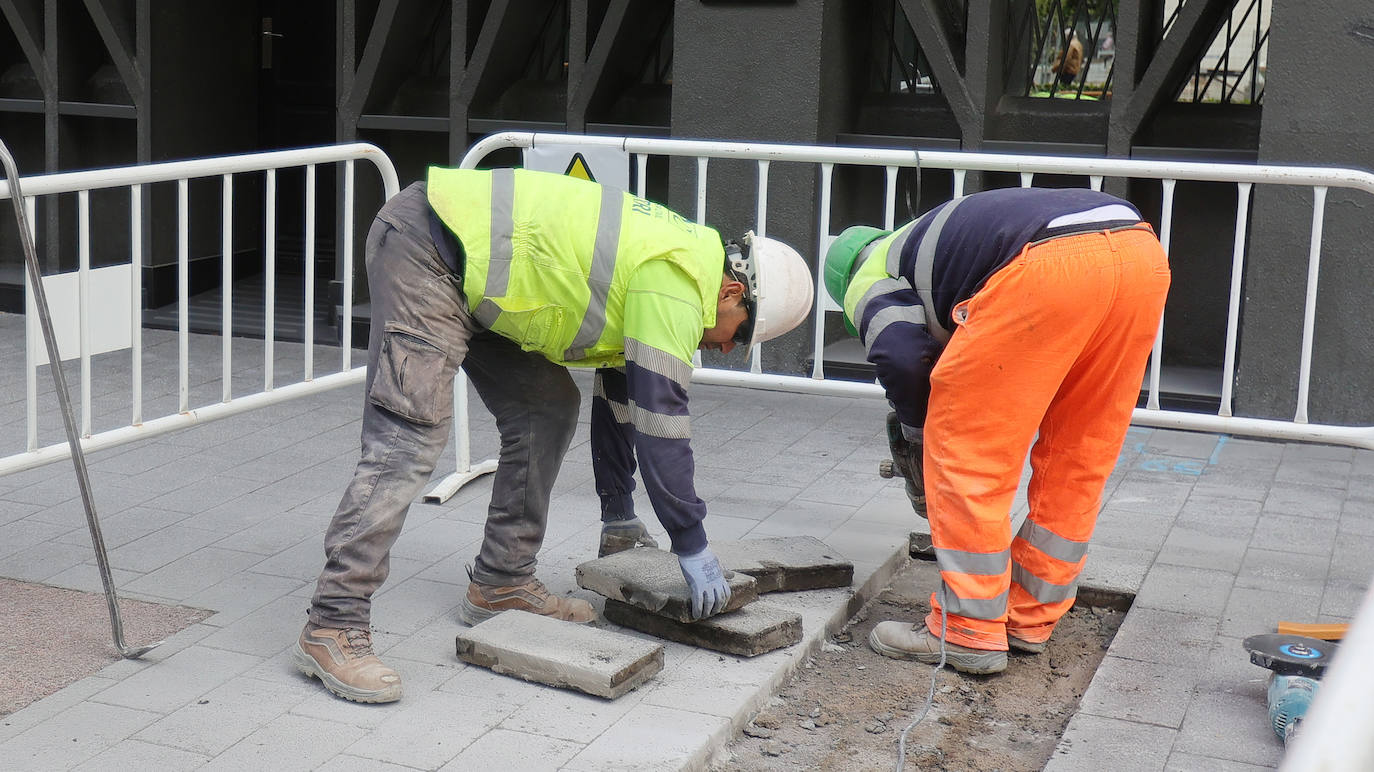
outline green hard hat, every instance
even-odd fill
[[[889,234],[889,231],[869,226],[856,225],[847,228],[836,238],[827,251],[824,263],[824,282],[829,295],[837,305],[843,307],[845,294],[848,287],[855,262],[864,248],[874,241]],[[845,314],[845,325],[852,334],[857,334],[853,324]]]

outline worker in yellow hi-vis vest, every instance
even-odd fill
[[[602,554],[651,541],[631,504],[636,462],[656,514],[668,533],[699,618],[722,611],[731,593],[701,525],[707,507],[695,493],[686,388],[697,348],[725,351],[773,338],[797,326],[812,310],[812,275],[798,252],[780,242],[748,233],[738,244],[655,203],[583,179],[518,169],[463,170],[436,168],[385,204],[371,227],[365,250],[372,311],[360,462],[325,536],[326,559],[294,657],[297,667],[340,697],[361,702],[389,702],[401,697],[400,676],[373,654],[369,630],[371,597],[387,578],[391,550],[412,501],[429,478],[450,432],[453,378],[460,364],[496,420],[502,441],[485,531],[459,615],[470,625],[512,608],[585,624],[596,617],[588,601],[551,594],[535,576],[536,557],[545,533],[550,493],[576,426],[580,397],[567,366],[596,368],[591,441],[603,516]]]

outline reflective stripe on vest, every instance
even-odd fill
[[[983,599],[971,599],[961,598],[953,594],[946,583],[943,605],[949,614],[975,619],[988,620],[998,620],[1005,616],[1007,607],[1008,592],[1004,592],[993,598]]]
[[[587,309],[571,344],[564,354],[565,361],[575,361],[583,358],[588,350],[600,339],[606,324],[606,306],[616,262],[616,258],[620,235],[623,200],[623,192],[609,187],[603,187],[598,223],[588,281],[590,296]]]
[[[512,240],[514,228],[514,169],[500,168],[491,172],[490,243],[485,296],[505,296],[509,283],[511,262],[513,258]],[[495,323],[501,312],[500,307],[485,298],[474,311],[474,316],[489,330]]]
[[[1010,549],[994,553],[977,553],[948,549],[934,548],[939,567],[943,571],[973,575],[994,576],[1003,574],[1007,569],[1010,558]]]

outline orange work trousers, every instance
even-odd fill
[[[1170,279],[1167,257],[1148,224],[1133,228],[1066,236],[1029,246],[953,312],[956,328],[931,375],[931,391],[924,433],[924,471],[930,528],[942,579],[926,621],[933,634],[941,633],[941,603],[947,615],[946,641],[977,649],[1006,650],[1008,633],[1031,643],[1047,640],[1059,619],[1071,608],[1106,481],[1114,467],[1142,385],[1144,369],[1160,324]],[[1013,539],[1010,512],[1028,450],[1033,470],[1028,492],[1029,516]]]

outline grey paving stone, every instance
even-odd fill
[[[1316,555],[1330,555],[1335,542],[1338,525],[1337,521],[1273,514],[1267,514],[1258,521],[1250,543],[1252,548],[1294,552]]]
[[[639,686],[663,669],[662,645],[612,631],[564,622],[526,612],[517,611],[500,614],[458,634],[456,641],[457,656],[462,660],[501,673],[562,688],[569,688],[613,700]]]
[[[1284,444],[1276,441],[1249,439],[1226,436],[1215,455],[1216,462],[1221,465],[1238,466],[1249,466],[1253,468],[1276,468],[1282,459],[1284,450]]]
[[[1125,476],[1112,494],[1108,503],[1113,509],[1167,515],[1177,515],[1192,491],[1197,478],[1160,472],[1132,471]]]
[[[1272,768],[1268,766],[1255,765],[1207,756],[1198,755],[1180,751],[1171,753],[1165,768],[1165,772],[1198,772],[1203,769],[1209,772],[1259,772]]]
[[[373,599],[372,622],[374,627],[402,637],[412,634],[436,619],[453,618],[453,613],[461,601],[460,591],[453,584],[432,582],[414,577],[410,577],[394,583],[388,581]]]
[[[176,525],[170,525],[108,551],[110,564],[123,569],[146,572],[155,570],[211,544],[222,536],[216,532]]]
[[[76,772],[125,772],[136,769],[147,770],[155,769],[161,772],[174,772],[197,769],[210,760],[209,757],[137,740],[125,740],[76,767]]]
[[[332,758],[317,768],[316,772],[411,772],[414,768],[346,754],[341,754]]]
[[[269,602],[252,612],[224,626],[206,638],[203,643],[209,647],[254,656],[260,659],[273,656],[294,643],[305,623],[305,614],[309,605],[307,601],[288,595]]]
[[[1119,548],[1157,551],[1164,542],[1175,519],[1175,512],[1142,512],[1117,509],[1110,503],[1102,509],[1093,531],[1092,544]]]
[[[1282,745],[1269,724],[1263,689],[1259,689],[1259,694],[1215,692],[1197,695],[1189,706],[1174,747],[1175,751],[1225,759],[1275,769],[1282,757]]]
[[[777,591],[795,591],[849,586],[853,579],[853,564],[819,539],[807,535],[756,538],[734,541],[715,539],[711,541],[711,547],[724,569],[744,573],[755,577],[759,594]]]
[[[1144,443],[1147,452],[1155,454],[1193,458],[1206,459],[1218,452],[1219,445],[1225,445],[1218,442],[1218,436],[1213,434],[1173,430],[1156,429]]]
[[[578,564],[575,575],[578,586],[609,598],[631,604],[652,612],[684,622],[692,622],[690,594],[675,555],[666,551],[647,548],[638,548]],[[758,598],[757,581],[747,574],[727,572],[726,578],[733,593],[724,611],[739,609]]]
[[[124,707],[87,701],[78,703],[48,718],[0,744],[0,757],[14,769],[67,769],[80,764],[126,739],[135,732],[159,718],[158,714]]]
[[[857,508],[827,503],[804,501],[794,499],[788,506],[782,507],[761,521],[751,521],[752,530],[748,533],[754,537],[793,535],[804,535],[822,539],[853,518]],[[716,520],[717,516],[713,510],[707,522],[708,534],[712,540],[717,538]]]
[[[1170,531],[1156,559],[1161,563],[1236,572],[1242,564],[1248,545],[1250,533],[1248,528],[1229,535],[1217,535],[1214,529],[1199,527],[1192,523],[1175,524]]]
[[[1341,579],[1329,579],[1322,596],[1318,621],[1330,621],[1334,618],[1344,621],[1354,619],[1368,591],[1369,585],[1368,581],[1352,581]]]
[[[93,548],[88,544],[82,546],[49,541],[33,546],[0,559],[0,576],[25,581],[44,582],[73,568],[93,557]]]
[[[823,474],[800,492],[796,497],[803,500],[842,505],[857,505],[861,506],[878,493],[881,488],[882,480],[873,473],[848,471],[843,469],[836,469]]]
[[[260,662],[258,657],[208,648],[203,645],[194,645],[137,672],[92,698],[98,702],[166,714],[183,706],[229,681],[239,674]]]
[[[289,772],[313,770],[327,760],[337,755],[362,735],[364,730],[343,724],[288,714],[263,726],[216,757],[201,769],[213,772],[238,772],[255,769]]]
[[[583,745],[592,741],[609,727],[636,707],[641,700],[644,690],[638,690],[613,701],[566,690],[558,691],[546,690],[545,694],[516,709],[501,724],[499,728],[565,740]],[[665,651],[665,660],[673,659]]]
[[[260,561],[260,556],[248,553],[211,547],[205,547],[132,580],[125,586],[129,591],[165,598],[179,602],[203,590],[240,573],[250,566]]]
[[[1302,594],[1319,597],[1322,593],[1327,576],[1330,560],[1327,556],[1252,548],[1248,549],[1240,571],[1235,576],[1236,586],[1268,590],[1280,593]]]
[[[1273,469],[1214,465],[1205,467],[1193,486],[1193,494],[1225,499],[1262,501],[1266,498],[1269,488],[1273,482]]]
[[[1175,523],[1186,523],[1198,526],[1212,526],[1221,529],[1212,531],[1219,533],[1244,532],[1248,535],[1258,521],[1261,509],[1261,499],[1267,487],[1261,489],[1259,497],[1253,499],[1240,496],[1218,496],[1201,493],[1195,485],[1194,491],[1179,513]]]
[[[1306,623],[1318,621],[1320,606],[1319,598],[1304,594],[1279,592],[1271,589],[1256,589],[1238,586],[1233,589],[1222,617],[1219,631],[1222,635],[1240,637],[1275,631],[1278,621],[1302,622]]]
[[[177,524],[187,517],[184,513],[146,508],[137,506],[107,516],[97,510],[103,540],[108,550],[113,550],[169,526]],[[84,513],[80,513],[73,528],[56,540],[65,543],[91,545],[89,530]]]
[[[527,770],[534,772],[541,770],[557,770],[583,748],[582,744],[556,739],[541,735],[518,732],[497,728],[483,735],[442,768],[441,771],[456,772],[475,769],[488,769]]]
[[[751,657],[798,643],[802,637],[801,615],[762,603],[754,603],[739,610],[692,623],[681,623],[617,601],[607,599],[603,615],[610,622],[655,636],[699,647],[747,657]]]
[[[1078,581],[1081,588],[1089,587],[1106,592],[1134,595],[1139,591],[1155,558],[1155,554],[1148,550],[1118,548],[1090,543],[1087,560]]]
[[[1347,446],[1293,442],[1290,443],[1282,443],[1284,462],[1305,460],[1306,459],[1345,462],[1353,461],[1356,450]]]
[[[108,688],[114,681],[95,674],[77,681],[38,701],[32,703],[16,712],[0,718],[0,744],[8,740],[73,706],[86,700],[90,695]]]
[[[1099,772],[1108,768],[1115,772],[1159,772],[1163,770],[1169,754],[1169,750],[1177,734],[1176,730],[1156,725],[1096,716],[1080,712],[1073,716],[1053,755],[1044,767],[1044,772]]]
[[[1177,729],[1182,721],[1191,690],[1189,680],[1183,676],[1178,665],[1140,661],[1113,656],[1109,653],[1102,661],[1080,703],[1080,711],[1088,714],[1162,726]]]
[[[1327,487],[1344,488],[1353,468],[1351,461],[1307,456],[1295,456],[1287,453],[1275,473],[1275,480],[1279,483],[1297,483]],[[1348,455],[1350,449],[1344,449]]]
[[[563,766],[571,772],[604,772],[608,770],[667,770],[694,769],[703,766],[711,749],[729,737],[731,724],[726,718],[653,705],[642,705],[619,720]]]
[[[183,602],[192,607],[209,609],[217,612],[203,624],[223,627],[303,586],[301,581],[287,578],[242,571],[202,590],[186,598]]]
[[[1135,600],[1137,606],[1160,609],[1198,615],[1219,616],[1223,610],[1234,581],[1233,575],[1228,572],[1162,564],[1155,564],[1148,572]]]
[[[1341,488],[1306,485],[1295,483],[1276,483],[1270,488],[1263,507],[1263,512],[1268,513],[1297,515],[1302,517],[1333,520],[1339,519],[1346,492]]]
[[[135,739],[180,749],[204,756],[214,756],[226,750],[260,728],[276,720],[306,698],[306,694],[294,679],[286,678],[271,681],[239,676],[231,679],[135,734]]]
[[[1173,666],[1184,672],[1205,667],[1211,656],[1218,623],[1215,617],[1182,613],[1139,606],[1131,608],[1111,642],[1109,654],[1116,657]]]
[[[389,714],[377,727],[343,750],[347,754],[423,769],[434,769],[446,764],[474,741],[494,728],[511,713],[515,706],[502,703],[489,696],[477,700],[467,696],[441,692],[429,692],[409,696],[385,711]]]
[[[1331,554],[1330,574],[1332,578],[1369,582],[1374,571],[1374,536],[1352,535],[1338,538]]]
[[[0,525],[0,557],[24,550],[41,543],[53,540],[72,530],[70,526],[62,526],[26,519]]]

